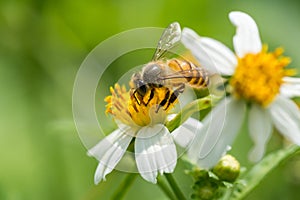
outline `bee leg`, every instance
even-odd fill
[[[185,88],[185,84],[183,83],[181,84],[180,84],[178,88],[172,92],[167,87],[167,91],[164,98],[159,104],[157,107],[156,112],[157,113],[161,107],[165,106],[167,103],[167,106],[163,109],[166,110],[167,110],[171,104],[173,104],[176,100],[179,94],[183,92]]]
[[[153,87],[150,91],[150,95],[148,100],[147,103],[144,104],[147,106],[149,102],[153,99],[155,91],[155,90]]]
[[[138,82],[138,85],[139,87],[136,89],[134,91],[131,96],[133,96],[138,104],[139,106],[141,103],[145,104],[144,101],[144,97],[147,92],[148,88],[147,85],[140,83],[142,82]],[[139,86],[141,84],[143,85]]]
[[[136,97],[137,91],[135,90],[131,96],[134,97],[135,101],[139,104],[137,105],[140,105],[140,100]]]
[[[170,97],[170,93],[171,93],[169,89],[167,87],[167,92],[165,93],[165,97],[164,98],[158,105],[155,112],[157,113],[161,107],[163,107],[168,101]]]
[[[183,93],[183,92],[185,88],[185,84],[181,84],[176,90],[173,90],[175,91],[171,94],[169,99],[168,104],[165,109],[165,110],[169,108],[169,106],[175,102],[178,97],[179,94]]]
[[[138,105],[145,104],[143,100],[143,95],[140,94],[138,90],[135,90],[131,96],[133,96]]]

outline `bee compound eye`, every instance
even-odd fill
[[[136,82],[136,87],[138,88],[145,87],[145,84],[143,80],[139,79],[137,79]]]

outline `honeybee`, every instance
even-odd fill
[[[209,82],[209,77],[207,71],[197,66],[191,62],[183,59],[175,58],[169,59],[164,55],[179,43],[181,38],[181,29],[179,23],[175,22],[169,25],[164,31],[159,41],[151,62],[145,65],[140,72],[134,73],[130,81],[131,89],[131,96],[135,98],[137,102],[146,104],[154,97],[155,88],[167,87],[167,91],[164,98],[161,102],[158,102],[157,112],[161,107],[166,110],[176,101],[179,94],[183,93],[187,85],[193,88],[204,88],[208,86]],[[144,101],[144,97],[149,90],[150,92],[150,96],[145,103]]]

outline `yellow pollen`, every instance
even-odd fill
[[[283,82],[282,78],[285,76],[293,75],[296,71],[285,69],[285,68],[291,61],[289,57],[282,56],[284,50],[282,48],[278,48],[273,52],[269,52],[265,45],[260,53],[254,54],[247,54],[242,58],[238,58],[238,64],[236,68],[235,72],[230,81],[230,85],[231,85],[233,89],[233,93],[235,97],[244,99],[247,101],[254,102],[266,108],[273,100],[275,96],[279,93],[280,87]]]
[[[104,100],[107,102],[106,109],[106,113],[113,114],[114,118],[130,126],[144,126],[148,125],[152,123],[164,123],[167,114],[170,109],[172,109],[177,102],[176,100],[167,107],[169,100],[164,106],[160,107],[158,105],[167,98],[166,95],[169,90],[168,88],[164,87],[149,89],[144,96],[140,96],[137,92],[135,94],[133,90],[129,91],[126,90],[125,86],[120,86],[119,84],[115,84],[115,87],[110,88],[111,95],[106,97]]]

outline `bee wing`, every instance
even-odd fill
[[[168,74],[160,78],[163,80],[170,79],[187,78],[193,78],[207,76],[207,73],[205,72],[206,71],[200,68],[196,68],[198,69],[191,69],[178,71],[174,73]]]
[[[159,59],[169,50],[173,47],[180,41],[181,37],[181,30],[180,26],[178,22],[173,22],[165,29],[159,41],[155,52],[152,59],[154,61]]]

